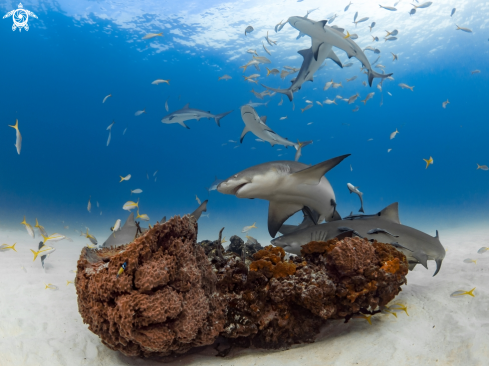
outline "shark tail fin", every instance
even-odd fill
[[[214,117],[217,125],[220,127],[220,120],[224,117],[234,111],[232,110],[221,114],[219,114]]]
[[[292,101],[293,99],[293,92],[289,89],[277,89],[265,86],[266,85],[260,84],[264,87],[269,90],[271,90],[278,93],[285,94],[289,99],[289,101]]]
[[[369,70],[368,75],[368,81],[370,86],[372,86],[372,82],[374,78],[379,78],[384,79],[392,75],[392,73],[386,74],[381,74],[376,72],[372,70]]]

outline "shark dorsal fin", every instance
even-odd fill
[[[325,20],[321,20],[321,21],[316,22],[322,25],[320,26],[323,27],[324,29],[324,27],[327,23],[329,21]]]
[[[379,212],[378,215],[379,216],[383,219],[389,221],[399,224],[400,224],[400,221],[398,211],[398,202],[396,202],[388,206]]]
[[[438,230],[436,230],[436,234],[435,238],[438,239],[439,242],[439,235]]]
[[[351,154],[346,154],[323,162],[304,169],[299,171],[292,174],[293,177],[300,180],[304,184],[315,185],[319,184],[320,180],[326,173],[337,165],[343,160]]]
[[[181,109],[189,109],[189,103],[188,103]]]
[[[266,124],[267,118],[267,116],[261,116],[260,119],[262,123]]]

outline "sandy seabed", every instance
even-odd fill
[[[431,277],[435,270],[435,262],[429,261],[429,271],[418,265],[407,277],[408,283],[395,301],[407,305],[409,316],[400,311],[397,316],[379,314],[372,317],[372,326],[365,319],[353,319],[345,325],[342,321],[332,321],[324,328],[315,343],[298,345],[282,351],[271,351],[248,349],[233,349],[226,358],[215,357],[216,352],[211,346],[172,361],[169,365],[231,365],[235,366],[272,365],[376,365],[489,365],[489,253],[477,254],[478,249],[489,245],[489,229],[457,228],[456,231],[440,233],[440,240],[448,251],[440,273],[435,277]],[[89,331],[79,315],[75,287],[66,280],[74,280],[77,260],[86,239],[78,238],[71,242],[63,241],[53,244],[57,249],[46,261],[46,272],[42,268],[39,259],[34,262],[30,249],[36,249],[40,240],[30,238],[25,231],[1,231],[0,244],[17,242],[16,251],[0,252],[0,366],[63,365],[162,365],[158,361],[129,358],[104,346],[96,335]],[[450,294],[457,290],[469,290],[475,286],[475,297],[465,296],[451,299]],[[58,286],[59,290],[44,289],[48,283]],[[477,264],[463,263],[466,258],[477,259]]]

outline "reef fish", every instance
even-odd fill
[[[340,218],[336,210],[336,204],[334,192],[331,185],[324,175],[350,155],[346,154],[312,166],[292,161],[274,161],[256,165],[235,174],[220,184],[217,189],[220,193],[234,195],[239,198],[257,198],[269,201],[268,228],[270,235],[274,237],[284,222],[296,212],[306,207],[316,211],[320,214],[320,219],[332,220]]]
[[[143,40],[146,40],[151,39],[157,37],[162,37],[163,35],[163,33],[149,33],[142,37]]]
[[[197,109],[190,108],[188,102],[183,108],[174,112],[169,114],[162,119],[161,122],[167,124],[177,123],[188,129],[190,128],[183,123],[189,120],[195,119],[198,121],[202,118],[206,118],[208,119],[213,118],[218,126],[220,126],[220,120],[227,115],[232,112],[232,110],[218,115],[213,115],[212,113]]]
[[[427,260],[434,260],[437,266],[434,276],[439,272],[446,252],[439,239],[438,230],[434,237],[408,226],[400,224],[398,212],[398,202],[388,206],[378,213],[373,215],[359,215],[346,217],[342,220],[334,221],[319,225],[309,227],[277,238],[270,242],[274,245],[279,246],[291,253],[300,255],[301,246],[315,240],[328,241],[347,231],[351,231],[357,235],[370,240],[374,239],[380,242],[389,243],[405,254],[409,263],[409,269],[412,270],[416,264],[421,264],[427,269]]]
[[[18,127],[18,119],[16,119],[16,121],[15,125],[9,125],[9,127],[11,127],[15,129],[16,131],[16,142],[14,146],[16,147],[18,154],[20,154],[22,145],[22,137]],[[19,29],[20,31],[20,28]]]
[[[125,270],[127,267],[127,262],[124,262],[121,266],[119,270],[118,271],[116,278],[117,278],[121,275],[122,275]]]
[[[256,223],[257,222],[253,223],[254,224],[250,226],[246,226],[242,229],[242,233],[243,233],[247,232],[253,228],[258,228],[256,227]]]
[[[14,245],[2,244],[0,247],[0,251],[5,251],[12,250],[16,252],[17,252],[15,248],[16,243],[12,244]]]
[[[33,261],[35,261],[35,260],[39,255],[44,256],[50,255],[52,253],[57,249],[54,248],[49,246],[43,245],[37,252],[31,249],[31,251],[34,255],[34,257]]]
[[[246,37],[247,33],[250,33],[254,31],[254,28],[251,26],[248,26],[245,28],[245,32],[244,33]]]
[[[351,185],[353,184],[347,183],[347,186],[350,192],[350,194],[353,193],[357,194],[361,202],[361,207],[359,210],[359,212],[364,212],[363,203],[363,193],[359,191],[358,187]]]

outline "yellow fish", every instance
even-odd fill
[[[62,240],[66,238],[65,236],[58,233],[55,233],[47,237],[42,234],[41,235],[43,238],[44,239],[43,244],[44,244],[48,241],[58,241]]]
[[[129,174],[125,177],[120,176],[121,179],[120,182],[125,181],[126,181],[130,180],[131,176],[131,174]]]
[[[49,283],[50,284],[45,284],[44,282],[45,286],[45,289],[58,290],[58,287],[54,285]]]
[[[33,229],[31,225],[26,222],[25,217],[24,215],[24,219],[22,223],[21,221],[21,224],[25,225],[27,231],[32,238],[36,237],[35,236],[35,234]]]
[[[37,252],[31,249],[31,252],[34,254],[34,258],[33,260],[34,262],[38,255],[45,256],[43,255],[48,255],[55,251],[57,249],[45,245],[41,247]]]
[[[15,144],[18,154],[20,154],[22,143],[22,137],[19,130],[18,125],[18,121],[16,118],[16,123],[14,126],[10,125],[8,126],[14,128],[16,131],[16,142]],[[19,29],[20,31],[20,28]]]
[[[246,226],[242,229],[242,233],[243,233],[247,232],[253,228],[258,228],[256,227],[256,223],[257,222],[253,223],[254,224],[250,226]]]
[[[427,166],[426,164],[426,168],[427,170],[428,166],[433,164],[433,157],[432,159],[431,155],[429,159],[422,159],[426,162]]]
[[[462,262],[467,263],[472,263],[476,264],[477,260],[471,259],[472,258],[468,258],[466,259]]]
[[[36,223],[35,227],[38,228],[42,236],[43,235],[47,237],[48,235],[43,226],[39,225],[37,218],[36,219]]]
[[[87,244],[87,247],[91,249],[93,249],[97,247],[96,245],[89,243],[91,244]]]
[[[137,211],[137,215],[135,219],[136,219],[140,218],[141,220],[148,221],[150,220],[148,216],[149,215],[144,214],[140,215],[139,212],[140,211]]]
[[[129,211],[135,208],[138,208],[139,198],[137,202],[138,203],[136,203],[132,201],[128,201],[123,205],[123,209]]]
[[[474,288],[469,291],[459,290],[454,292],[449,296],[453,297],[465,295],[468,295],[474,297],[476,296],[472,292],[476,289]]]
[[[227,242],[225,237],[221,240],[221,244],[225,243],[226,242]]]
[[[371,319],[372,315],[355,315],[357,316],[352,316],[352,318],[358,318],[365,319],[370,323],[368,324],[372,325]]]
[[[351,36],[349,32],[347,30],[347,35],[343,37],[345,38],[343,39],[346,39],[350,37]]]
[[[67,285],[66,283],[67,287],[69,284],[74,284],[74,281],[71,281],[67,280]]]
[[[381,310],[382,313],[386,314],[390,314],[396,317],[397,319],[397,314],[395,312],[391,311],[391,310],[388,306],[384,306]]]
[[[10,246],[7,244],[2,244],[0,247],[0,251],[5,251],[9,249],[11,249],[17,252],[15,248],[16,243],[14,243],[14,244]]]
[[[151,39],[157,37],[162,37],[163,35],[163,33],[149,33],[142,37],[143,40]]]
[[[407,307],[404,305],[397,303],[395,304],[390,306],[389,309],[389,310],[398,311],[402,310],[403,311],[409,316],[408,312],[407,311]]]

